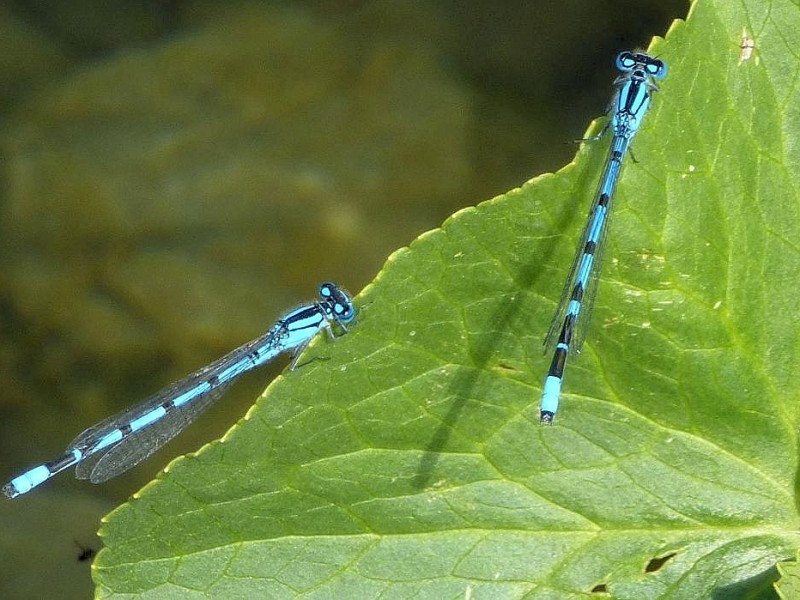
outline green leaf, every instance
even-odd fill
[[[800,565],[795,558],[793,561],[782,562],[777,565],[777,569],[781,577],[775,584],[776,590],[781,600],[792,600],[800,597]]]
[[[610,595],[616,598],[769,596],[780,560],[795,556],[799,541],[796,492],[800,332],[795,316],[800,258],[800,94],[800,7],[793,1],[739,2],[696,1],[687,23],[678,22],[649,50],[668,62],[670,71],[633,146],[638,163],[629,160],[621,180],[593,317],[581,358],[569,364],[557,426],[538,426],[538,399],[549,358],[540,351],[604,158],[607,142],[583,145],[574,164],[454,217],[392,256],[379,276],[357,299],[360,314],[350,333],[336,342],[317,339],[308,356],[326,357],[277,379],[248,415],[224,439],[170,465],[168,472],[107,518],[95,574],[101,597],[132,594],[150,597],[359,597],[502,598]],[[743,27],[756,45],[750,58],[740,61]]]

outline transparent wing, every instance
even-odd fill
[[[240,375],[270,360],[285,349],[281,325],[276,325],[262,336],[243,345],[224,356],[153,395],[141,403],[122,411],[87,429],[77,436],[67,448],[67,453],[79,448],[87,456],[76,468],[76,477],[80,479],[90,479],[95,482],[105,480],[122,473],[153,453],[181,431],[220,397],[231,381]],[[176,398],[185,394],[191,394],[193,390],[198,390],[194,396],[183,404],[171,407],[165,415],[151,424],[124,437],[117,443],[93,452],[93,448],[106,436],[147,414],[161,406],[166,406]],[[114,468],[102,467],[114,473],[96,481],[96,473],[103,462],[102,456],[113,452],[117,459],[108,461]],[[135,448],[144,432],[156,428],[154,435],[144,437],[149,446],[140,451]],[[137,458],[136,462],[126,463],[125,458]]]
[[[580,353],[583,344],[588,330],[598,289],[599,277],[602,268],[606,247],[605,237],[609,228],[614,204],[613,196],[608,201],[604,226],[600,235],[595,253],[594,260],[583,298],[580,315],[576,322],[570,347],[570,351],[576,355]]]
[[[609,227],[614,205],[614,193],[621,168],[611,181],[610,174],[612,159],[611,148],[591,206],[575,254],[568,277],[563,288],[559,304],[544,341],[545,352],[552,349],[557,339],[566,314],[572,292],[576,284],[579,266],[585,253],[585,247],[590,234],[600,198],[599,190],[605,189],[609,191],[606,207],[606,214],[597,240],[591,269],[582,298],[579,317],[576,321],[572,339],[570,343],[570,352],[579,353],[585,338],[597,291],[598,278],[605,252],[605,238]],[[623,144],[623,154],[627,149],[629,140]]]
[[[583,257],[585,245],[590,233],[592,223],[594,214],[597,208],[597,201],[595,200],[589,211],[581,237],[577,245],[575,253],[569,273],[563,287],[559,303],[554,315],[547,333],[543,341],[544,351],[546,352],[552,349],[554,345],[560,329],[564,320],[570,296],[575,284],[578,268]]]
[[[570,298],[577,279],[579,266],[582,260],[586,244],[590,234],[594,217],[598,207],[598,196],[596,193],[592,204],[588,213],[582,233],[576,248],[574,256],[569,273],[565,281],[558,306],[555,312],[549,328],[543,342],[545,352],[552,350],[554,346],[565,317]],[[596,266],[592,271],[596,271]]]
[[[160,449],[182,431],[227,391],[231,384],[229,383],[200,396],[190,402],[175,409],[151,425],[135,432],[103,454],[99,454],[87,476],[92,483],[102,483],[119,475],[139,464]]]
[[[610,181],[609,186],[605,186],[608,192],[607,210],[603,227],[600,233],[595,251],[595,257],[589,277],[581,306],[581,313],[575,328],[571,345],[571,352],[579,354],[587,334],[599,285],[599,277],[602,267],[607,245],[605,239],[611,224],[612,217],[614,213],[616,187],[624,164],[624,154],[628,151],[631,138],[627,138],[622,145],[622,157],[617,173]],[[603,180],[609,178],[609,164],[611,160],[610,154],[603,175]]]
[[[543,341],[543,352],[547,353],[552,350],[554,346],[565,317],[570,296],[575,284],[578,269],[584,253],[584,249],[591,230],[591,226],[597,206],[598,197],[596,193],[589,210],[581,236],[578,241],[569,273],[563,286],[559,302],[546,335]],[[603,137],[612,122],[608,120],[604,125],[598,135],[576,141],[588,143],[598,141]],[[606,112],[611,112],[616,95]]]

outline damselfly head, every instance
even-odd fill
[[[324,305],[327,306],[333,316],[341,323],[347,323],[353,320],[355,316],[355,309],[348,294],[339,288],[333,282],[323,282],[319,288],[319,295],[322,300]]]
[[[624,51],[617,56],[616,63],[617,69],[624,73],[627,73],[638,69],[655,79],[663,79],[667,73],[667,66],[662,60],[654,58],[644,53],[637,53]]]

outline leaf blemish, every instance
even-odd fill
[[[591,593],[596,594],[603,594],[608,593],[608,589],[606,584],[605,583],[601,583],[601,584],[596,585],[591,589]]]
[[[748,35],[746,28],[743,28],[740,46],[741,51],[738,64],[740,65],[750,59],[753,53],[755,46],[755,40]]]
[[[649,561],[645,568],[645,573],[651,573],[656,572],[662,568],[665,564],[677,554],[673,552],[663,556],[664,557],[655,557]]]

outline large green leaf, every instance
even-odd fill
[[[799,541],[797,509],[798,335],[796,278],[800,272],[800,94],[800,7],[790,0],[736,2],[707,0],[696,3],[686,24],[679,22],[650,49],[671,67],[640,134],[621,181],[591,328],[581,358],[570,363],[556,427],[538,426],[538,398],[549,358],[540,351],[604,157],[608,142],[584,145],[573,165],[461,213],[392,256],[382,272],[357,300],[361,315],[349,335],[332,344],[320,336],[309,355],[328,357],[280,377],[225,439],[173,464],[164,475],[107,518],[95,574],[101,596],[338,597],[554,597],[607,592],[618,598],[770,595],[778,561],[795,556]],[[743,27],[756,44],[751,57],[741,62]]]

